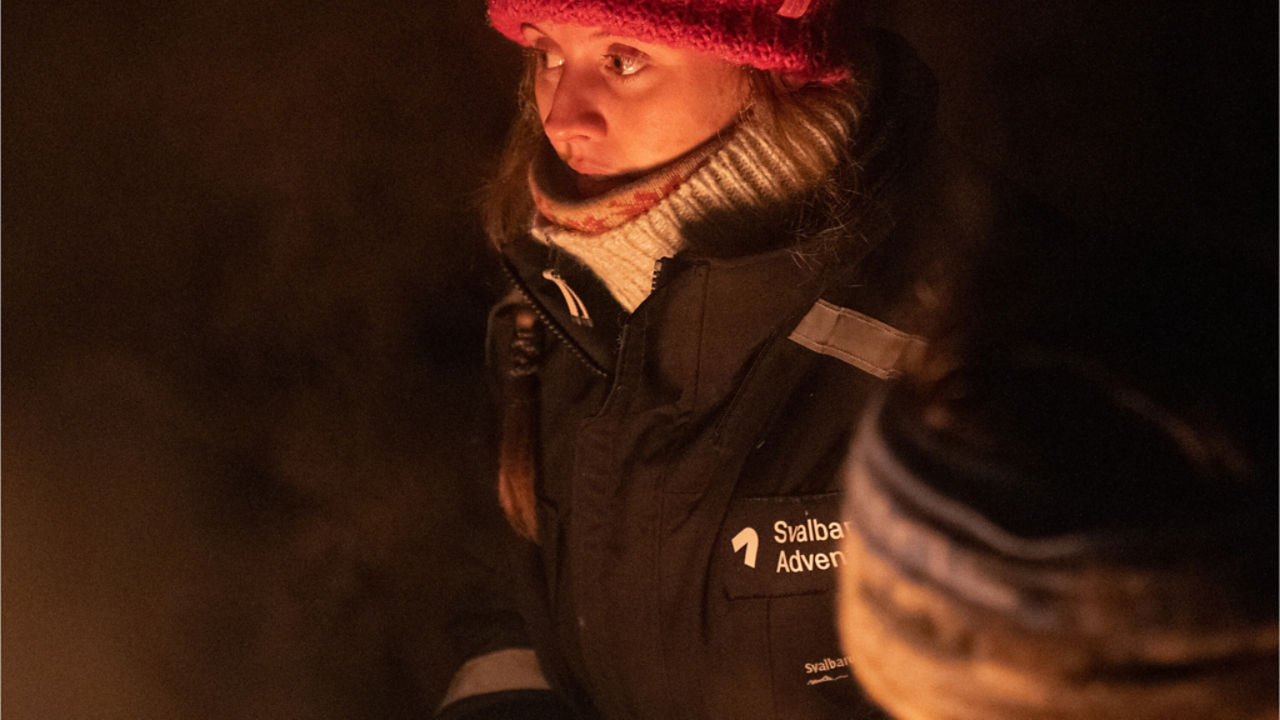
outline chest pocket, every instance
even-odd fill
[[[860,691],[841,645],[834,620],[837,570],[846,560],[840,544],[849,528],[840,517],[841,493],[739,499],[732,500],[714,550],[712,562],[712,592],[709,633],[718,657],[733,663],[735,679],[713,690],[726,716],[760,718],[886,718]]]
[[[830,591],[834,587],[835,571],[845,559],[840,544],[849,527],[840,519],[841,493],[825,493],[816,495],[752,498],[740,498],[732,501],[716,549],[719,571],[718,576],[729,599],[773,597]]]

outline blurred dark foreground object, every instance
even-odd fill
[[[951,289],[953,309],[920,365],[865,418],[850,458],[846,512],[856,531],[845,544],[840,625],[859,677],[874,698],[902,720],[1086,718],[1275,718],[1277,713],[1276,368],[1274,267],[1262,267],[1237,245],[1128,239],[1086,239],[1053,247],[1007,239],[987,251],[970,278]]]

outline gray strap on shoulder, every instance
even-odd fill
[[[899,362],[910,353],[918,352],[924,348],[923,340],[861,313],[819,299],[790,334],[789,339],[810,350],[839,359],[878,378],[885,379],[896,376]]]

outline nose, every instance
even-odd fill
[[[601,77],[591,71],[570,67],[568,62],[562,68],[549,91],[547,101],[541,109],[544,129],[549,139],[555,142],[566,142],[576,140],[593,140],[602,138],[606,130],[606,123],[601,104],[605,90]]]

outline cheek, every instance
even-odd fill
[[[631,171],[658,164],[680,153],[686,133],[683,128],[686,120],[679,105],[669,103],[662,93],[654,93],[639,97],[629,98],[615,107],[606,115],[609,131],[609,139]]]
[[[738,74],[730,76],[715,76],[664,88],[660,94],[639,105],[629,116],[630,124],[637,139],[644,137],[653,152],[661,160],[673,158],[693,148],[733,122],[745,101],[745,85]]]
[[[733,121],[746,103],[749,87],[746,76],[742,71],[735,68],[731,70],[717,72],[707,81],[705,85],[697,90],[697,95],[703,99],[702,104],[703,111],[702,122],[712,125],[718,130]]]

